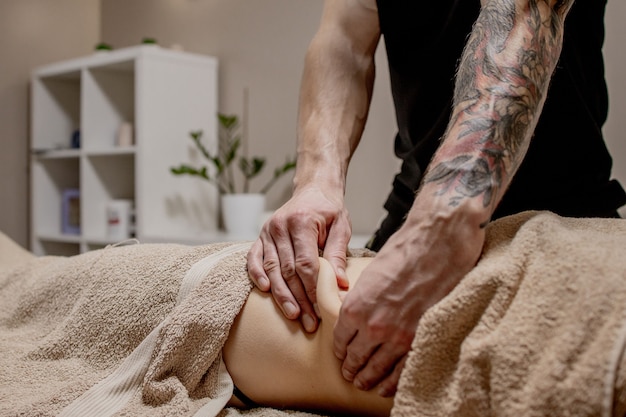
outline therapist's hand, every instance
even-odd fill
[[[300,318],[303,326],[308,333],[316,331],[318,324],[318,318],[313,306],[316,301],[316,284],[319,267],[319,250],[323,250],[323,257],[329,261],[335,272],[339,286],[347,288],[348,283],[345,271],[346,267],[346,251],[351,235],[351,225],[342,194],[329,192],[317,187],[309,187],[295,193],[287,203],[275,212],[262,228],[260,236],[248,252],[248,273],[258,288],[263,291],[270,291],[277,304],[288,319]]]
[[[334,332],[334,353],[342,362],[342,373],[345,379],[353,382],[358,389],[367,390],[377,387],[380,396],[391,396],[395,394],[402,369],[415,334],[418,321],[425,311],[451,291],[461,279],[475,264],[481,252],[484,241],[484,230],[466,223],[451,222],[447,219],[413,219],[409,218],[397,233],[392,236],[361,275],[359,280],[345,297]]]

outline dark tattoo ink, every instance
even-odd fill
[[[493,209],[524,156],[541,109],[551,76],[559,56],[562,40],[563,21],[573,0],[559,0],[551,7],[548,0],[529,0],[522,8],[511,0],[493,0],[483,7],[465,47],[457,74],[454,98],[454,111],[445,137],[451,140],[445,141],[423,181],[440,185],[436,195],[449,195],[449,205],[458,206],[464,199],[482,196],[483,207]],[[456,137],[450,137],[454,130]]]

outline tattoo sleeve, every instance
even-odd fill
[[[484,4],[465,48],[457,73],[453,113],[443,141],[432,162],[423,183],[435,185],[436,195],[443,196],[451,206],[457,206],[466,198],[482,198],[482,206],[491,215],[525,154],[542,108],[550,80],[561,51],[564,20],[573,0],[489,0]]]

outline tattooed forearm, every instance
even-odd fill
[[[562,43],[563,20],[573,0],[516,0],[491,0],[483,7],[465,48],[457,74],[453,114],[443,142],[434,159],[424,181],[438,186],[436,195],[449,196],[449,205],[458,205],[466,198],[482,197],[482,206],[494,208],[524,156],[541,110],[553,70],[558,60]]]

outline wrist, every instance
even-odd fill
[[[299,158],[297,164],[297,168],[293,180],[293,194],[295,195],[307,190],[313,189],[322,190],[325,194],[329,194],[343,197],[345,193],[345,176],[342,171],[336,168],[336,164],[330,163],[323,163],[313,164],[301,163]]]
[[[485,209],[479,199],[467,199],[454,205],[449,204],[447,200],[435,195],[430,196],[419,193],[401,229],[405,239],[418,242],[431,241],[436,240],[458,248],[459,253],[468,250],[472,253],[471,247],[482,246],[485,234],[485,227],[489,220],[491,212]]]
[[[407,222],[421,220],[428,218],[438,222],[449,223],[463,224],[474,230],[480,230],[484,228],[490,220],[494,207],[491,205],[485,205],[484,200],[482,195],[473,197],[457,198],[453,200],[448,193],[442,193],[440,188],[426,183],[419,191],[411,208],[407,216]]]

